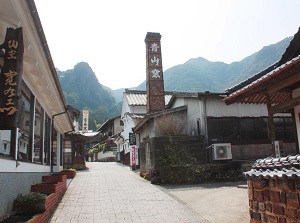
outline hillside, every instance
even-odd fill
[[[222,92],[226,89],[233,86],[273,64],[279,60],[287,47],[292,37],[288,37],[280,42],[264,47],[259,51],[247,57],[241,61],[228,64],[221,62],[213,62],[201,57],[191,59],[182,64],[172,67],[164,72],[165,91],[190,91],[201,92],[205,91]],[[98,80],[95,74],[89,64],[84,62],[80,62],[73,67],[75,68],[65,71],[58,71],[59,78],[67,103],[82,111],[83,108],[88,108],[90,111],[89,129],[97,130],[97,125],[104,123],[108,119],[117,116],[121,114],[121,104],[124,88],[116,90],[112,90],[108,87],[101,85],[101,80]],[[138,86],[132,89],[146,90],[145,81]]]
[[[117,104],[115,99],[109,91],[105,90],[103,86],[99,82],[97,78],[88,63],[80,62],[73,67],[75,68],[65,71],[57,71],[59,78],[67,103],[71,105],[77,109],[81,111],[85,108],[90,110],[90,114],[89,127],[91,129],[96,130],[96,124],[100,124],[104,122],[108,119],[115,116],[119,115],[121,111],[121,106]]]
[[[199,92],[203,91],[222,92],[226,89],[257,73],[278,61],[284,52],[292,37],[289,37],[277,43],[264,47],[259,51],[247,57],[241,61],[228,64],[221,62],[211,62],[202,57],[190,59],[183,64],[172,67],[164,72],[165,91],[194,91]],[[138,86],[132,89],[146,90],[145,81]]]

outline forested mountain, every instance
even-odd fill
[[[288,37],[280,42],[264,47],[259,51],[247,57],[241,61],[228,64],[221,62],[211,62],[202,57],[190,59],[183,64],[172,67],[164,72],[164,82],[166,91],[190,91],[201,92],[205,91],[218,92],[224,92],[225,89],[233,86],[266,68],[278,61],[281,57],[289,43],[292,37]],[[80,62],[72,69],[65,71],[58,71],[59,78],[67,103],[80,110],[86,108],[90,110],[89,128],[96,131],[96,125],[102,124],[108,119],[117,116],[121,114],[121,107],[122,95],[125,89],[112,90],[108,87],[101,85],[90,66],[84,62]],[[138,86],[131,89],[146,90],[145,81]]]
[[[74,68],[66,71],[57,71],[64,95],[68,104],[72,106],[81,111],[85,108],[89,110],[89,129],[96,130],[96,124],[102,124],[108,119],[115,116],[120,115],[121,111],[121,103],[117,104],[115,99],[109,91],[105,90],[98,80],[95,74],[87,62],[81,62],[76,64]],[[81,122],[81,118],[79,121]]]
[[[226,89],[257,73],[278,61],[281,57],[292,38],[292,36],[274,44],[264,47],[259,51],[247,57],[241,61],[228,64],[221,62],[211,62],[201,57],[188,60],[188,61],[183,64],[172,67],[164,72],[164,82],[166,91],[192,91],[201,92],[205,91],[222,92]],[[133,89],[146,90],[145,81]]]

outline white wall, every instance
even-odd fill
[[[205,101],[204,97],[200,100],[194,97],[185,97],[187,98],[179,97],[175,98],[171,108],[173,108],[185,105],[188,107],[187,112],[187,119],[188,123],[187,128],[187,134],[192,135],[197,135],[198,131],[197,120],[199,120],[200,130],[200,134],[205,135],[206,117],[260,117],[264,116],[264,117],[268,116],[267,108],[266,105],[260,104],[237,104],[227,105],[223,102],[221,97],[210,95]],[[204,112],[206,106],[206,114]]]
[[[208,98],[206,105],[207,105],[207,116],[214,117],[253,117],[268,116],[267,107],[266,105],[260,104],[238,104],[226,105],[223,101],[222,103],[221,98]]]
[[[19,161],[14,160],[0,159],[0,172],[33,172],[37,173],[40,172],[50,173],[50,166],[47,166],[39,164],[25,162]]]

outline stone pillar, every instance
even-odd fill
[[[160,40],[162,36],[158,33],[154,33],[148,32],[145,38],[146,48],[146,78],[147,100],[147,113],[151,113],[164,110],[165,106],[164,91],[163,70],[162,66],[161,45]]]

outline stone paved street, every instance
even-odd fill
[[[198,215],[176,199],[164,192],[157,186],[151,184],[137,175],[127,167],[117,163],[108,163],[88,162],[86,166],[90,169],[87,171],[78,172],[76,176],[70,184],[61,202],[51,218],[50,223],[64,223],[68,222],[79,223],[109,223],[113,222],[122,223],[128,223],[135,222],[142,223],[146,222],[159,223],[209,223],[209,221]]]

